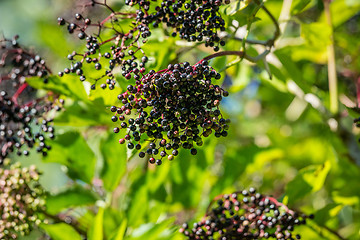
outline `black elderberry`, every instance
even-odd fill
[[[299,234],[294,236],[292,232],[297,225],[304,224],[306,219],[311,217],[306,215],[301,215],[294,211],[289,209],[272,197],[264,196],[259,198],[254,188],[251,188],[247,191],[237,192],[216,197],[209,206],[205,216],[201,222],[194,223],[191,230],[187,224],[183,224],[180,230],[189,240],[202,239],[256,239],[301,239]],[[276,219],[275,211],[283,211],[278,222]],[[264,206],[271,207],[274,211],[264,211]],[[250,203],[247,198],[256,199]]]
[[[123,18],[123,13],[118,13],[109,6],[98,2],[92,1],[93,6],[97,5],[111,11],[111,17],[104,19],[102,24],[109,23],[109,27],[97,29],[97,27],[91,24],[92,20],[78,13],[75,14],[75,22],[69,22],[62,18],[58,18],[59,25],[64,25],[68,23],[67,28],[69,34],[76,33],[79,40],[84,40],[86,50],[82,52],[73,52],[69,58],[70,61],[76,61],[88,64],[93,64],[94,68],[100,72],[90,89],[95,90],[98,84],[102,90],[107,88],[111,90],[116,88],[113,71],[117,66],[121,67],[123,75],[126,79],[130,79],[133,74],[135,79],[140,78],[139,73],[145,73],[145,64],[148,60],[141,48],[141,42],[145,43],[147,38],[151,35],[149,28],[140,18],[136,18],[131,28],[125,33],[119,32],[119,20]],[[82,71],[82,65],[77,69],[74,65],[74,69],[69,66],[64,73],[68,74],[75,73],[80,76],[80,81],[85,81],[87,73]],[[104,45],[109,46],[110,51],[103,52]],[[149,10],[146,4],[141,4],[142,8]],[[103,63],[102,58],[107,59],[108,64]],[[108,77],[112,81],[103,81]],[[144,16],[144,13],[139,12],[139,16]],[[114,35],[114,37],[109,38],[110,35]],[[103,32],[106,28],[106,33]],[[104,74],[100,75],[101,71]],[[121,43],[121,48],[119,42]]]
[[[19,155],[23,155],[28,156],[31,148],[37,148],[39,153],[46,155],[46,151],[50,150],[47,144],[47,138],[54,138],[54,128],[48,123],[53,121],[49,113],[52,109],[56,110],[60,110],[64,102],[59,100],[56,94],[51,93],[40,98],[37,98],[37,91],[24,82],[27,77],[36,76],[43,79],[44,84],[49,82],[47,75],[52,72],[46,65],[45,60],[21,47],[18,43],[14,45],[12,40],[6,39],[0,39],[0,42],[3,47],[0,51],[0,57],[6,64],[0,64],[1,71],[0,80],[0,89],[3,89],[0,93],[0,147],[1,151],[0,158],[0,165],[10,153],[15,152]],[[2,79],[7,79],[10,81],[2,81]],[[62,18],[58,20],[62,24]],[[61,71],[58,75],[64,75]]]
[[[160,155],[161,160],[166,157],[171,160],[178,155],[178,148],[189,149],[192,155],[196,155],[197,151],[195,145],[200,146],[203,144],[202,137],[207,137],[213,133],[219,137],[227,135],[227,131],[222,129],[228,129],[228,121],[223,118],[219,106],[220,102],[225,91],[218,86],[212,83],[212,79],[217,79],[219,75],[209,66],[207,61],[201,61],[197,64],[192,66],[187,62],[180,64],[169,65],[167,69],[162,70],[157,73],[153,70],[146,74],[133,85],[127,85],[127,91],[117,96],[122,106],[114,106],[110,108],[111,112],[116,112],[118,108],[127,115],[134,113],[138,118],[119,119],[121,129],[127,129],[129,137],[125,138],[129,142],[137,141],[141,140],[145,135],[150,141],[149,148],[143,152],[151,157]],[[117,119],[117,115],[113,115],[112,119]],[[213,104],[213,99],[216,99],[217,104]],[[166,135],[167,139],[163,139]]]

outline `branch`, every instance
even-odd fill
[[[221,56],[231,55],[235,55],[241,57],[241,58],[245,57],[245,52],[243,51],[221,51],[223,52],[218,52],[210,55],[202,59],[201,61],[208,60]]]
[[[245,41],[246,43],[258,45],[268,46],[268,44],[269,40],[265,41],[259,40],[250,39],[235,37],[231,38],[238,41]]]
[[[264,6],[262,6],[262,8],[267,14],[270,18],[274,24],[276,29],[273,38],[272,38],[267,41],[267,45],[270,46],[274,46],[274,44],[275,40],[279,37],[281,33],[279,25],[276,19],[275,18],[268,9]]]
[[[271,47],[274,46],[274,43],[278,38],[281,34],[281,32],[278,21],[275,18],[269,10],[261,3],[257,0],[255,0],[255,4],[256,2],[266,13],[270,18],[273,23],[274,23],[275,27],[275,32],[273,37],[265,42],[264,43],[266,44],[260,44],[263,45]]]

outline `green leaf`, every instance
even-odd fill
[[[231,19],[232,19],[236,20],[239,24],[239,26],[242,26],[260,20],[260,18],[254,16],[259,9],[259,5],[250,0],[248,1],[235,1],[226,8],[224,10],[225,15],[227,16],[231,16],[230,20]]]
[[[79,132],[70,131],[63,134],[57,136],[57,137],[52,143],[52,149],[49,153],[47,157],[43,158],[45,162],[56,162],[67,166],[68,170],[68,175],[75,179],[79,179],[85,182],[90,184],[94,174],[96,161],[95,156],[91,149],[86,142]]]
[[[38,39],[44,44],[46,48],[50,48],[53,52],[62,57],[64,57],[64,52],[67,52],[75,48],[74,41],[68,40],[68,42],[66,36],[67,32],[65,28],[59,28],[59,27],[54,20],[54,24],[49,24],[51,23],[45,21],[37,22],[38,26],[37,30],[38,34]]]
[[[125,218],[121,223],[121,224],[118,229],[116,233],[116,237],[115,235],[111,240],[123,240],[126,233],[127,224],[127,220]]]
[[[60,114],[56,117],[54,121],[57,125],[76,126],[76,127],[91,126],[108,125],[106,124],[112,123],[108,115],[110,111],[106,109],[105,105],[98,105],[93,102],[75,101],[70,100],[72,99],[67,99],[65,103],[65,111],[60,112]]]
[[[292,181],[287,184],[286,189],[286,193],[289,198],[289,202],[294,202],[299,200],[311,192],[316,192],[320,190],[323,186],[326,178],[331,168],[331,164],[329,160],[322,165],[312,165],[304,168],[300,170],[298,174]]]
[[[94,194],[90,191],[85,189],[78,185],[61,193],[60,193],[56,195],[47,197],[46,203],[46,207],[47,211],[51,214],[57,214],[63,210],[69,208],[88,205],[93,204],[95,203],[97,199]]]
[[[172,231],[169,231],[169,229],[174,220],[172,219],[168,219],[166,220],[156,224],[150,223],[144,224],[139,227],[139,228],[135,229],[131,235],[125,239],[130,240],[143,240],[141,239],[152,240],[169,239],[172,234]]]
[[[295,0],[292,2],[291,11],[291,15],[295,15],[301,13],[311,1],[312,0]]]
[[[127,162],[127,149],[126,144],[119,144],[118,139],[116,134],[110,134],[108,138],[101,142],[100,146],[104,161],[103,170],[102,168],[101,177],[103,181],[105,189],[109,191],[113,191],[119,184],[120,181],[126,170]]]
[[[69,225],[64,223],[60,223],[56,224],[53,224],[49,225],[45,224],[41,224],[40,227],[45,230],[50,237],[54,240],[62,240],[66,239],[77,240],[82,240],[82,238],[80,234],[73,228]]]
[[[132,196],[131,203],[127,210],[127,217],[129,226],[133,226],[135,227],[142,223],[143,223],[144,217],[149,207],[149,200],[148,191],[146,186],[144,182],[140,182],[145,186],[140,187],[140,189],[136,189],[136,193]]]
[[[103,224],[104,208],[100,207],[96,216],[94,220],[93,224],[88,233],[88,239],[91,240],[102,240],[103,238]]]
[[[235,1],[231,3],[224,9],[224,13],[227,15],[233,15],[237,13],[237,12],[242,10],[246,8],[252,1],[250,0],[246,0],[244,1]]]
[[[76,77],[68,75],[66,75],[60,78],[60,77],[54,75],[47,77],[48,81],[49,82],[45,83],[44,83],[43,79],[38,77],[33,77],[26,79],[27,83],[34,88],[39,89],[43,89],[47,90],[52,91],[59,94],[64,95],[71,98],[76,99],[87,101],[88,97],[86,93],[83,85]]]
[[[317,47],[320,49],[326,49],[327,47],[331,42],[331,30],[329,26],[324,22],[313,22],[315,23],[306,24],[302,24],[301,27],[301,36],[307,41],[308,45]]]
[[[337,1],[332,1],[330,4],[330,9],[332,18],[332,22],[334,29],[342,24],[343,24],[360,11],[360,1],[342,0],[335,0]],[[323,12],[319,19],[319,21],[326,22],[325,19],[325,13]]]

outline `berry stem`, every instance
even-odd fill
[[[104,6],[109,9],[112,13],[115,13],[115,11],[108,5],[106,0],[104,0],[104,3],[98,2],[94,0],[92,0],[92,3]]]
[[[17,101],[18,96],[25,90],[28,85],[29,84],[25,83],[21,85],[17,90],[12,97],[12,101],[16,104],[18,104]]]
[[[282,203],[278,202],[275,198],[267,196],[268,197],[263,198],[263,200],[267,199],[271,201],[273,203],[278,207],[283,207],[287,213],[292,214],[293,214],[295,213]]]
[[[221,51],[223,52],[218,52],[210,55],[204,58],[200,61],[199,60],[198,64],[205,60],[209,60],[213,58],[215,58],[221,56],[233,55],[240,56],[242,58],[244,58],[246,55],[244,51]]]

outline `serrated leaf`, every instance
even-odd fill
[[[73,228],[69,225],[64,223],[60,223],[56,224],[52,224],[50,225],[45,224],[41,224],[40,227],[45,230],[50,237],[54,240],[63,240],[67,239],[76,240],[82,240],[82,238],[80,234]]]
[[[77,186],[60,193],[59,194],[47,197],[46,204],[46,210],[51,214],[56,214],[67,208],[82,206],[93,204],[95,203],[97,199],[95,195],[90,191],[85,189],[82,187],[77,185]]]

